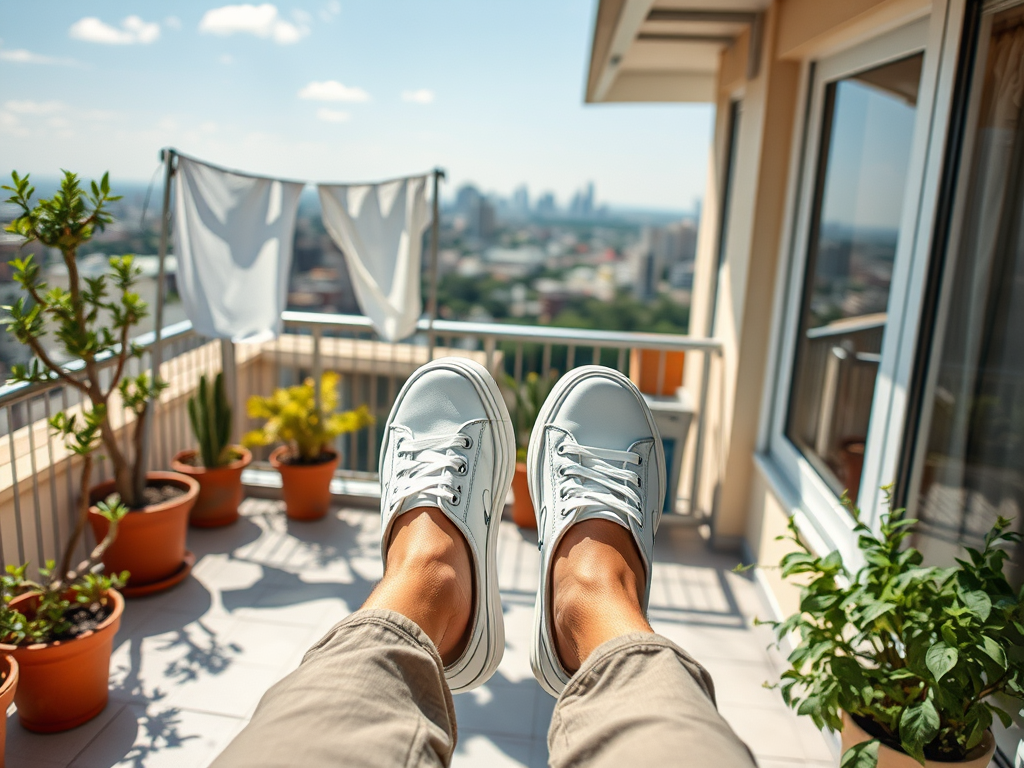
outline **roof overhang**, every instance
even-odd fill
[[[721,52],[749,28],[751,49],[748,61],[755,66],[759,59],[760,29],[764,10],[770,0],[598,0],[585,99],[587,103],[614,102],[713,102]]]

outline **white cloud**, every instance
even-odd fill
[[[321,20],[328,23],[332,22],[335,17],[340,14],[341,6],[339,0],[330,0],[319,10],[318,15]]]
[[[182,29],[182,23],[179,17],[173,16],[169,16],[164,19],[164,25],[168,28],[176,31]]]
[[[322,121],[334,123],[341,123],[346,122],[352,117],[349,113],[344,111],[327,108],[319,108],[316,114],[318,119]]]
[[[22,64],[38,64],[68,66],[79,66],[77,62],[71,59],[53,57],[35,53],[25,49],[8,49],[0,48],[0,61],[5,61]]]
[[[160,35],[160,25],[156,22],[146,22],[138,16],[132,14],[123,20],[120,29],[107,24],[96,17],[85,17],[74,23],[69,30],[69,37],[89,42],[112,45],[149,44],[157,40]]]
[[[402,100],[408,102],[422,104],[429,104],[433,102],[435,97],[435,92],[429,89],[419,89],[412,91],[403,91],[401,95]]]
[[[64,104],[58,101],[48,101],[42,102],[27,100],[10,100],[4,103],[5,110],[11,113],[26,115],[48,115],[57,113],[63,111],[65,108]]]
[[[329,80],[320,82],[316,81],[311,82],[298,91],[298,98],[321,101],[365,102],[371,98],[363,88],[346,86],[336,80]]]
[[[224,6],[206,11],[199,24],[199,32],[224,36],[240,33],[250,34],[263,38],[270,38],[280,45],[293,44],[309,34],[308,14],[299,12],[294,23],[282,19],[275,4],[266,3],[259,5],[245,4]]]

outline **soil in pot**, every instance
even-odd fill
[[[855,718],[843,711],[843,728],[841,734],[842,752],[857,744],[878,737],[882,743],[879,748],[877,768],[921,768],[920,763],[902,751],[897,744],[890,743],[875,724],[862,718]],[[984,739],[963,761],[953,762],[926,759],[925,768],[988,768],[995,749],[995,742],[991,732],[987,730]]]
[[[316,520],[325,517],[331,504],[330,483],[340,458],[333,452],[324,452],[317,463],[309,462],[299,463],[291,461],[289,448],[283,445],[271,453],[270,460],[271,465],[280,472],[282,479],[282,492],[288,518],[299,520]]]
[[[216,527],[229,525],[238,519],[238,509],[244,494],[241,477],[244,469],[252,462],[251,452],[240,446],[232,446],[237,458],[228,465],[211,469],[203,467],[195,450],[183,451],[177,454],[172,462],[172,470],[193,478],[199,483],[199,492],[189,516],[190,525],[197,527]]]
[[[134,587],[155,583],[168,579],[180,570],[185,559],[185,545],[189,513],[199,492],[199,484],[188,476],[172,472],[150,472],[147,476],[149,486],[155,488],[163,500],[156,504],[132,511],[121,520],[116,540],[104,554],[103,561],[107,573],[119,573],[125,570],[130,571],[129,586]],[[109,524],[94,507],[90,511],[90,523],[97,541],[103,540]],[[95,485],[90,491],[90,498],[93,503],[109,497],[115,490],[113,480]],[[171,486],[176,490],[170,491],[167,486]]]
[[[46,733],[68,730],[86,722],[100,713],[107,704],[110,655],[114,638],[119,627],[124,605],[123,597],[113,589],[109,594],[111,607],[101,619],[96,612],[80,616],[77,635],[69,638],[22,646],[0,645],[0,650],[13,656],[19,666],[19,680],[14,699],[22,726],[29,730]],[[12,601],[10,606],[24,613],[31,613],[38,598],[34,595],[23,595]]]
[[[14,699],[19,681],[19,667],[16,660],[9,654],[4,654],[0,659],[0,716],[0,755],[0,768],[3,768],[6,738],[6,713]]]
[[[527,467],[525,463],[517,462],[512,487],[514,498],[512,509],[512,520],[518,526],[525,529],[536,529],[537,524],[533,506],[529,491],[527,476]]]

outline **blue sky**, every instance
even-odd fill
[[[448,193],[467,180],[504,194],[526,181],[533,195],[550,188],[562,202],[589,179],[595,182],[600,203],[688,210],[703,191],[713,110],[707,105],[585,105],[581,102],[596,0],[311,0],[297,4],[224,5],[216,0],[165,2],[35,0],[0,4],[0,173],[14,169],[52,177],[61,166],[91,176],[109,169],[113,179],[148,181],[157,165],[158,148],[169,144],[195,156],[247,171],[311,180],[352,181],[381,179],[441,166],[449,171]]]

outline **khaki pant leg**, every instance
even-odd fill
[[[456,743],[455,713],[450,691],[445,681],[442,662],[433,644],[417,625],[400,614],[383,610],[360,610],[348,616],[307,652],[300,666],[266,692],[248,724],[213,764],[213,768],[335,768],[339,766],[358,768],[389,768],[393,766],[448,766]]]
[[[706,671],[679,647],[659,635],[636,633],[617,638],[596,649],[569,683],[557,702],[548,737],[550,764],[553,768],[640,768],[670,766],[701,768],[751,768],[756,765],[751,753],[716,710],[712,680]]]

